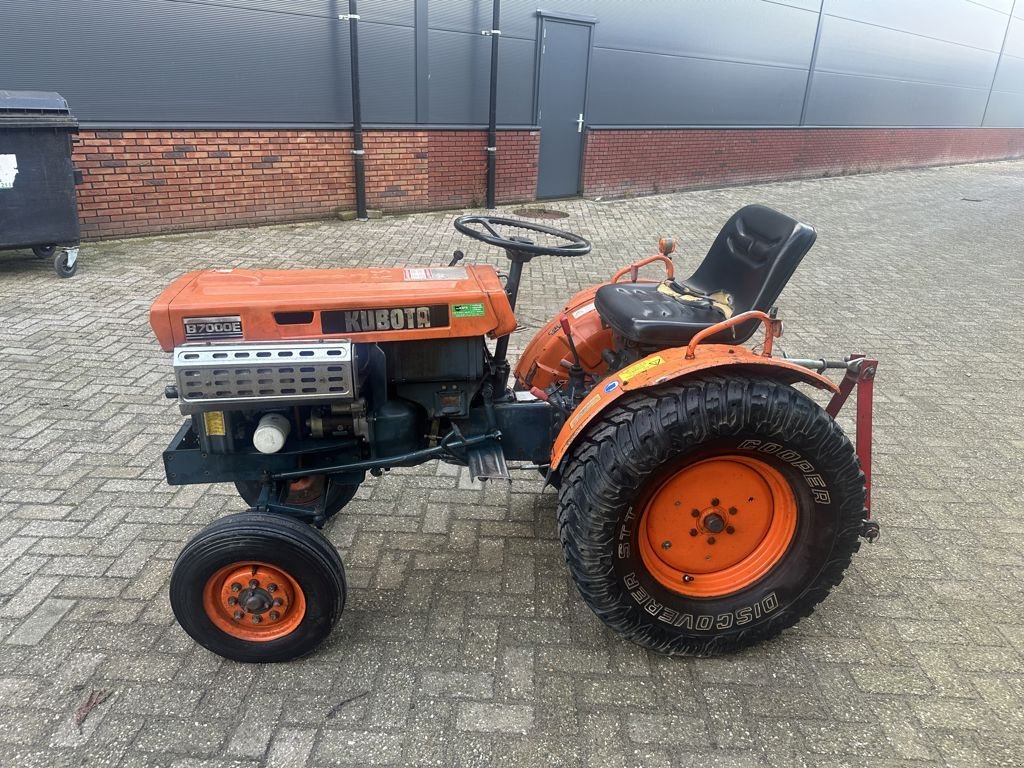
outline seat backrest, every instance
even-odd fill
[[[766,311],[772,307],[802,259],[816,239],[816,230],[763,205],[749,205],[739,210],[727,221],[696,271],[684,283],[691,288],[705,294],[723,291],[732,296],[735,314],[752,310]]]

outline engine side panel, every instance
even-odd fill
[[[368,268],[317,270],[217,270],[187,273],[172,283],[153,303],[150,313],[151,326],[165,352],[186,343],[214,341],[271,341],[343,338],[358,342],[404,341],[490,335],[493,339],[513,332],[517,322],[495,269],[489,265],[462,267]]]

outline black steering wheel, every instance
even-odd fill
[[[472,238],[506,250],[511,259],[513,253],[536,255],[551,255],[563,257],[572,257],[585,255],[591,251],[591,243],[578,235],[542,225],[518,219],[480,215],[465,215],[455,218],[454,225],[459,232]],[[513,234],[516,230],[526,233],[537,233],[556,238],[566,244],[550,245],[537,243],[525,235]],[[514,231],[507,237],[500,234],[498,228]]]

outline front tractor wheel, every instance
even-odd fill
[[[774,636],[809,614],[839,581],[857,548],[864,508],[864,480],[853,447],[838,425],[815,403],[791,387],[768,379],[709,378],[622,397],[565,457],[559,515],[561,539],[568,566],[585,602],[611,629],[639,644],[664,653],[707,655],[734,650]]]
[[[170,602],[179,624],[194,640],[220,656],[240,662],[274,662],[290,660],[312,651],[327,637],[343,612],[346,589],[343,565],[335,548],[318,530],[281,516],[249,512],[224,517],[203,529],[180,554],[171,573]]]

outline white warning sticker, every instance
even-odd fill
[[[466,269],[458,267],[437,267],[433,268],[409,268],[405,269],[404,276],[404,281],[458,280],[465,280],[468,276]]]
[[[13,154],[0,154],[0,189],[11,189],[14,185],[15,179],[18,173],[17,156]]]
[[[595,304],[592,302],[576,310],[572,314],[573,318],[577,319],[590,312],[595,309]]]

